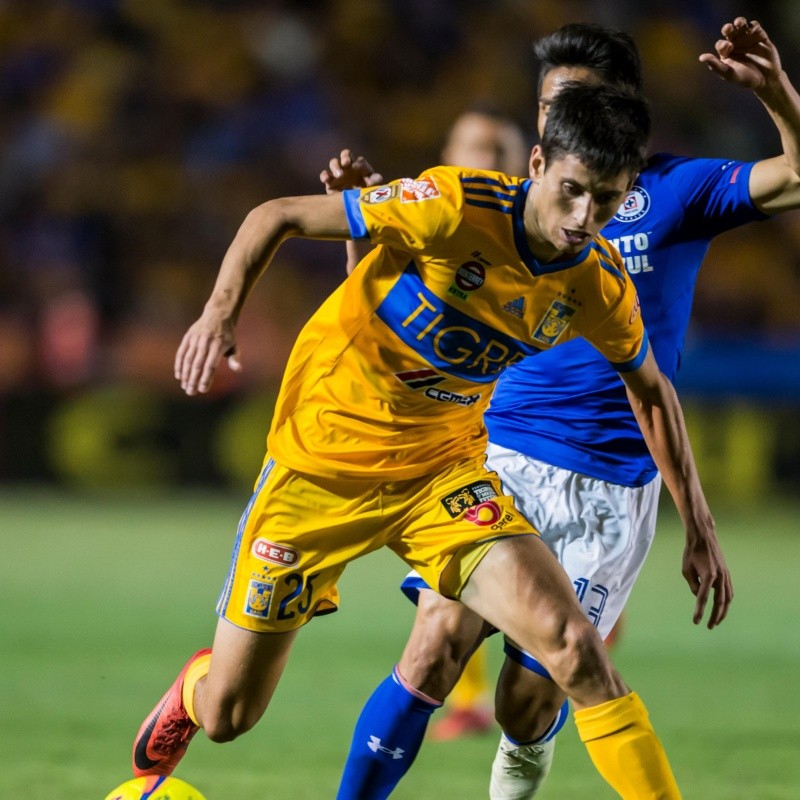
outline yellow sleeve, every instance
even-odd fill
[[[643,362],[648,352],[648,337],[643,323],[638,295],[632,281],[628,277],[618,251],[606,241],[601,239],[595,253],[600,263],[601,288],[603,297],[606,301],[605,312],[591,329],[583,334],[588,341],[599,350],[618,372],[635,371]]]
[[[426,171],[416,178],[403,178],[384,185],[345,192],[345,204],[351,231],[354,239],[368,238],[373,244],[384,244],[413,252],[422,252],[434,243],[450,237],[461,222],[463,211],[463,192],[457,171],[448,167],[437,167]]]

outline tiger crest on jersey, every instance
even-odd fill
[[[487,481],[477,481],[461,488],[441,499],[442,503],[452,518],[456,518],[466,511],[487,501],[499,496],[493,485]]]
[[[576,309],[558,300],[553,300],[533,334],[532,339],[548,345],[554,344],[564,332],[570,323]]]

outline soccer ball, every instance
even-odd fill
[[[106,796],[105,800],[206,800],[199,791],[183,781],[173,777],[157,776],[150,776],[128,780],[113,790]]]

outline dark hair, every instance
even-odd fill
[[[594,24],[573,23],[565,25],[534,43],[534,53],[540,64],[538,88],[540,92],[545,75],[555,67],[586,67],[597,71],[605,82],[616,86],[625,85],[637,90],[642,87],[641,62],[637,46],[631,36],[624,32]]]
[[[546,168],[553,162],[567,155],[575,155],[589,168],[605,176],[614,176],[626,171],[633,177],[644,165],[650,130],[650,116],[648,103],[640,94],[627,87],[568,83],[557,95],[550,106],[541,143]]]

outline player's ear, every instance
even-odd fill
[[[529,178],[535,182],[541,178],[544,172],[544,159],[542,149],[540,145],[536,144],[532,149],[529,160]]]

